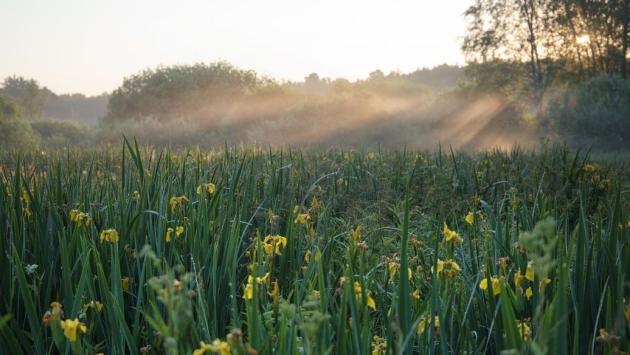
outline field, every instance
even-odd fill
[[[444,150],[429,152],[362,150],[304,150],[237,148],[214,151],[154,149],[126,141],[121,146],[78,150],[54,150],[20,154],[0,154],[0,354],[79,354],[411,354],[487,353],[610,354],[630,351],[630,254],[629,171],[627,161],[600,160],[559,147],[542,148],[535,152],[520,150],[472,153]]]

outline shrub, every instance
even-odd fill
[[[578,145],[596,145],[596,148],[613,148],[627,145],[627,141],[630,136],[630,81],[617,76],[599,76],[581,83],[572,89],[565,90],[551,99],[544,120],[547,125],[562,135],[567,135],[573,138]]]
[[[84,145],[89,143],[92,138],[92,133],[90,129],[75,122],[50,119],[42,119],[32,122],[31,126],[33,130],[41,136],[43,144],[50,147],[62,147],[70,145]]]
[[[0,97],[0,148],[8,150],[25,149],[30,149],[36,147],[38,143],[38,138],[34,133],[29,123],[21,118],[16,104],[11,99],[1,96]]]

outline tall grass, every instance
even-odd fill
[[[319,151],[245,148],[216,151],[161,151],[126,141],[122,147],[107,147],[86,151],[61,150],[0,156],[0,353],[171,354],[209,353],[320,354],[500,353],[505,350],[516,353],[596,354],[630,350],[629,238],[628,171],[624,163],[593,163],[587,154],[552,147],[536,153],[519,150],[481,153],[335,150]],[[75,328],[74,340],[69,321],[76,319],[86,328]],[[458,236],[446,242],[446,229]]]

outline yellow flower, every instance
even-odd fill
[[[30,196],[27,190],[22,190],[21,196],[20,199],[22,203],[26,205],[30,204],[31,201]]]
[[[113,243],[117,242],[119,238],[118,232],[114,229],[106,229],[101,232],[100,236],[100,240],[101,242],[105,241]]]
[[[359,224],[352,232],[352,236],[355,243],[355,245],[361,242],[362,232],[361,227]]]
[[[61,319],[64,315],[62,308],[63,307],[61,303],[55,301],[50,304],[51,310],[47,311],[42,318],[42,322],[44,326],[49,326],[50,322],[53,320]]]
[[[278,255],[282,255],[281,250],[285,248],[287,244],[287,238],[279,235],[271,236],[273,235],[269,235],[264,238],[263,243],[263,248],[266,255],[270,256],[274,254]]]
[[[525,275],[525,278],[530,281],[534,281],[534,274],[533,263],[532,261],[528,262],[528,263]]]
[[[176,238],[178,238],[183,234],[185,230],[184,226],[179,226],[175,228],[177,229],[175,231],[176,235]]]
[[[316,196],[313,196],[312,200],[311,198],[311,210],[316,211],[318,211],[320,209],[321,205]]]
[[[624,314],[627,321],[628,322],[630,323],[630,303],[629,305],[625,305],[624,310]]]
[[[320,296],[320,291],[316,290],[312,290],[311,294],[312,292],[312,294],[315,298],[319,298]]]
[[[469,224],[469,225],[473,225],[474,223],[474,215],[470,210],[465,217],[465,222]]]
[[[541,281],[541,284],[540,282],[541,287],[543,287],[551,283],[551,279],[550,279],[546,277]]]
[[[517,328],[522,340],[527,341],[531,338],[531,329],[529,325],[525,322],[523,322],[517,321]]]
[[[202,194],[205,192],[211,195],[215,193],[216,191],[216,185],[212,183],[205,183],[200,185],[199,185],[196,190],[197,194]]]
[[[421,290],[417,289],[412,293],[412,297],[417,300],[420,299],[420,291]]]
[[[253,283],[247,283],[245,286],[243,294],[243,298],[247,300],[251,300],[253,297]]]
[[[372,346],[372,350],[371,354],[374,355],[381,355],[386,354],[387,350],[387,341],[382,337],[378,336],[374,336],[373,339]]]
[[[525,279],[525,276],[522,274],[517,272],[517,273],[514,274],[514,283],[516,288],[521,289],[522,289],[522,283]]]
[[[497,276],[493,276],[492,278],[491,276],[491,283],[492,287],[493,295],[497,295],[500,294],[501,290],[500,280]],[[486,277],[484,277],[480,282],[479,287],[480,289],[485,290],[488,288],[488,282]]]
[[[102,310],[103,306],[103,304],[98,301],[90,301],[90,302],[84,305],[83,305],[82,309],[83,313],[87,313],[88,310],[92,309],[96,311],[96,312],[100,312]]]
[[[588,173],[593,173],[598,171],[599,170],[599,166],[596,164],[587,164],[583,166],[582,170]]]
[[[376,310],[376,305],[375,301],[372,297],[371,294],[368,293],[367,296],[367,306],[373,310]]]
[[[294,220],[294,224],[302,224],[306,226],[307,226],[311,219],[310,215],[308,213],[304,213],[302,214],[298,214],[297,216]]]
[[[137,190],[132,193],[132,199],[137,201],[138,200],[139,200],[141,196],[140,195],[140,194]]]
[[[464,241],[463,240],[458,234],[458,233],[454,231],[449,229],[446,223],[444,223],[443,231],[444,241],[444,242],[454,244],[460,244]]]
[[[69,212],[69,214],[70,220],[75,223],[79,225],[89,226],[91,224],[92,220],[89,214],[79,211],[81,210],[74,209]]]
[[[398,262],[394,261],[389,261],[388,264],[388,269],[389,277],[390,279],[394,279],[394,277],[399,267],[400,266]]]
[[[369,291],[367,292],[366,293],[366,305],[373,310],[376,310],[376,305],[375,300],[371,297],[371,293]],[[362,295],[362,289],[361,285],[358,281],[354,281],[354,289],[355,297],[356,297],[358,301],[359,299]]]
[[[310,262],[312,253],[311,254],[311,250],[307,250],[307,252],[305,254],[304,259],[304,263],[307,264]]]
[[[55,301],[50,304],[50,306],[52,309],[52,314],[55,315],[63,315],[63,310],[62,312],[63,305],[60,303]]]
[[[431,319],[430,317],[422,317],[422,318],[419,324],[418,323],[417,332],[418,334],[422,334],[424,332],[428,325],[430,325]],[[439,317],[434,315],[433,320],[435,332],[438,336],[439,334],[440,324]]]
[[[494,276],[491,280],[492,284],[493,295],[497,295],[500,294],[501,290],[500,280],[498,277]]]
[[[268,272],[262,277],[256,277],[256,279],[255,279],[257,284],[265,284],[269,283],[270,277],[270,273]]]
[[[201,341],[199,348],[193,351],[193,355],[202,355],[209,351],[210,352],[221,355],[230,355],[231,353],[230,347],[228,343],[224,341],[218,340],[220,339],[215,339],[211,344],[207,344]]]
[[[275,302],[278,300],[280,292],[279,284],[277,280],[276,280],[272,283],[273,285],[271,292],[268,293],[269,295],[274,301]]]
[[[252,275],[248,275],[247,283],[246,284],[244,289],[243,298],[247,300],[251,300],[253,298],[254,282],[256,282],[256,284],[265,284],[269,282],[270,278],[270,273],[268,272],[262,277],[257,277],[255,279]]]
[[[129,277],[125,277],[121,279],[122,289],[126,292],[128,292],[130,284],[130,279]]]
[[[528,287],[525,292],[525,295],[528,300],[533,296],[533,291],[531,287]]]
[[[445,261],[438,259],[437,264],[437,270],[438,274],[441,274],[451,278],[455,277],[461,270],[461,269],[457,263],[451,259],[448,259]]]
[[[172,235],[174,232],[173,228],[169,228],[171,227],[167,228],[166,237],[166,242],[170,242],[172,238]]]
[[[78,334],[87,332],[87,327],[76,318],[73,320],[68,319],[61,321],[61,328],[63,329],[65,337],[71,342],[75,342],[77,340]]]
[[[172,213],[173,212],[178,208],[189,202],[188,198],[185,196],[174,196],[169,199],[169,204],[171,208]]]

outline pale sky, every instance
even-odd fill
[[[148,67],[225,60],[243,69],[253,69],[260,73],[277,79],[300,80],[314,71],[322,77],[355,79],[365,77],[374,69],[409,71],[444,63],[464,64],[463,57],[458,48],[465,29],[463,13],[472,0],[335,0],[308,1],[300,0],[170,0],[0,0],[0,79],[13,74],[34,78],[57,93],[79,92],[92,95],[112,90],[122,83],[123,78]]]

